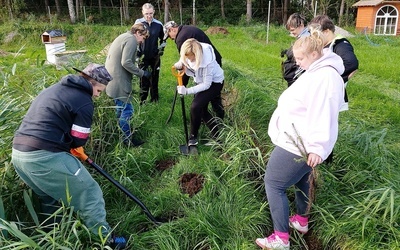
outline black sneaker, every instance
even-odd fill
[[[198,145],[198,141],[197,138],[191,138],[190,140],[189,138],[188,145],[189,146],[197,146]]]
[[[117,249],[115,250],[125,249],[125,248],[127,244],[127,240],[122,236],[111,236],[111,238],[109,238],[107,245],[111,247],[113,249]]]

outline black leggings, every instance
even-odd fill
[[[208,104],[213,101],[216,103],[219,103],[219,109],[224,112],[221,99],[221,91],[223,87],[223,83],[212,83],[209,89],[203,91],[196,94],[191,105],[190,113],[191,117],[190,124],[190,129],[191,137],[197,138],[199,130],[202,120],[210,130],[213,136],[217,136],[218,130],[218,122],[211,114],[208,110]]]

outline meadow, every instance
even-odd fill
[[[289,47],[293,40],[282,26],[271,26],[266,41],[267,27],[261,23],[250,26],[227,26],[228,34],[210,34],[211,40],[221,53],[226,78],[223,93],[226,115],[220,145],[206,146],[200,142],[198,155],[185,156],[180,154],[179,147],[185,140],[179,96],[171,122],[165,123],[170,112],[177,80],[171,73],[171,67],[179,58],[175,44],[169,39],[162,60],[160,83],[160,102],[141,105],[135,100],[135,113],[132,125],[147,143],[138,148],[126,148],[120,143],[121,133],[118,129],[111,100],[105,94],[97,100],[91,138],[85,148],[86,153],[99,165],[143,202],[153,215],[164,223],[156,225],[150,221],[140,207],[94,170],[90,170],[104,192],[108,220],[116,232],[129,238],[128,249],[158,249],[163,250],[182,249],[232,249],[243,250],[260,249],[253,241],[258,237],[267,236],[273,231],[263,184],[265,166],[273,146],[267,134],[269,118],[276,106],[277,99],[287,85],[281,78],[281,50]],[[354,36],[349,38],[361,63],[358,71],[348,84],[349,110],[340,114],[339,138],[334,150],[334,162],[329,165],[322,164],[318,168],[316,198],[311,210],[311,230],[306,236],[291,231],[291,249],[400,249],[400,173],[399,169],[400,97],[400,73],[398,69],[400,50],[400,38],[366,35],[350,29]],[[71,67],[82,68],[89,62],[105,63],[104,50],[116,36],[126,31],[129,27],[57,23],[52,25],[35,21],[3,23],[0,29],[0,232],[0,249],[107,249],[103,240],[94,238],[66,204],[57,213],[62,216],[62,222],[49,232],[43,229],[35,209],[35,197],[27,186],[20,181],[10,162],[12,138],[31,102],[40,91],[56,82],[64,75],[74,72]],[[47,64],[45,47],[41,42],[40,35],[48,29],[60,29],[67,33],[67,50],[88,50],[83,57],[77,58],[60,68]],[[183,176],[189,174],[201,176],[200,190],[193,194],[185,192],[182,186]],[[208,130],[202,126],[200,139],[208,139]],[[192,98],[186,95],[185,101],[187,112]],[[136,78],[133,83],[138,92],[138,82]],[[288,196],[293,200],[293,189]]]

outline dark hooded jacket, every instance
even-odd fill
[[[212,43],[208,36],[200,29],[194,26],[188,25],[182,25],[178,27],[178,31],[175,40],[179,53],[183,44],[187,39],[192,38],[196,39],[198,42],[210,44],[213,48],[217,63],[221,66],[222,66],[222,56]]]
[[[69,151],[72,148],[83,146],[89,137],[94,109],[94,105],[92,97],[93,92],[93,88],[89,81],[82,77],[77,75],[68,75],[59,80],[61,81],[44,90],[38,95],[32,103],[19,128],[16,132],[13,143],[13,147],[18,150],[22,151],[45,150],[53,152]]]

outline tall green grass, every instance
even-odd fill
[[[277,99],[286,86],[280,75],[282,58],[279,53],[293,42],[283,27],[271,27],[267,44],[265,26],[227,27],[229,34],[211,35],[211,39],[223,56],[223,66],[226,78],[223,93],[227,116],[224,122],[221,137],[222,144],[209,147],[200,144],[198,156],[185,157],[180,154],[178,146],[185,142],[179,96],[171,122],[165,123],[170,111],[177,80],[170,74],[170,67],[179,57],[173,41],[169,40],[162,60],[159,103],[142,105],[134,101],[135,113],[132,125],[146,142],[141,148],[126,149],[119,143],[122,134],[117,125],[112,101],[105,95],[95,101],[96,109],[91,138],[85,148],[88,155],[143,202],[155,216],[170,221],[158,226],[153,225],[137,205],[93,170],[92,174],[101,186],[106,200],[107,218],[117,233],[129,236],[129,249],[257,249],[255,238],[267,235],[273,230],[263,184],[264,170],[272,145],[267,134],[269,118],[276,106]],[[339,138],[334,150],[335,156],[333,165],[319,167],[320,175],[315,202],[312,209],[311,236],[319,240],[324,249],[400,249],[399,215],[400,193],[398,164],[399,158],[399,77],[395,70],[396,64],[388,55],[398,55],[400,39],[393,37],[369,37],[355,32],[355,37],[349,38],[360,61],[360,69],[348,86],[350,110],[341,114]],[[81,68],[89,61],[104,63],[105,56],[100,52],[119,34],[126,31],[129,27],[118,27],[79,25],[15,22],[2,25],[0,32],[3,38],[1,49],[13,53],[1,57],[0,80],[0,177],[0,249],[18,248],[71,249],[105,248],[103,241],[92,238],[79,219],[67,206],[58,211],[65,222],[47,234],[40,222],[36,222],[34,208],[29,190],[17,177],[10,163],[12,137],[33,98],[43,89],[49,86],[66,74],[73,73],[70,66]],[[59,70],[44,63],[46,57],[44,46],[40,41],[40,36],[45,30],[56,28],[67,31],[67,49],[88,49],[86,56]],[[199,173],[205,177],[204,188],[191,198],[180,190],[179,179],[183,173]],[[314,249],[308,238],[293,233],[292,249]],[[157,168],[157,162],[168,160],[174,163],[170,168],[162,171]],[[5,43],[4,38],[12,31],[18,31],[11,43]],[[200,133],[201,140],[208,138],[208,130],[202,126]],[[186,110],[188,111],[192,96],[185,96]],[[137,79],[134,79],[136,97],[138,92]],[[291,189],[288,197],[293,196]]]

